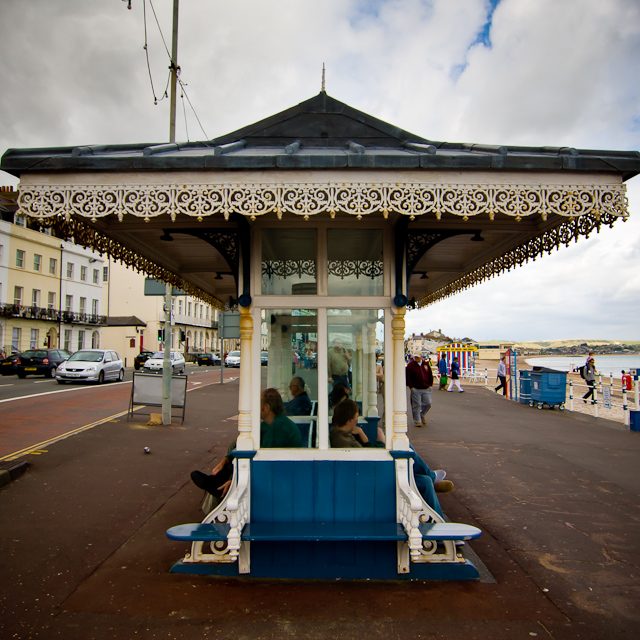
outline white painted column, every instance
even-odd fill
[[[240,347],[241,355],[239,389],[239,408],[237,450],[252,450],[256,448],[252,432],[252,413],[253,409],[252,396],[252,364],[251,351],[253,332],[253,321],[250,308],[240,306]]]
[[[409,450],[407,416],[407,409],[405,375],[404,348],[405,320],[406,308],[393,306],[391,311],[392,317],[393,370],[393,396],[392,400],[393,406],[393,433],[392,448],[399,450]]]
[[[356,345],[355,352],[352,364],[352,383],[354,388],[352,397],[353,399],[362,403],[363,413],[364,414],[366,407],[363,396],[363,350],[362,327],[356,334]]]
[[[367,324],[367,330],[366,341],[367,347],[365,379],[367,394],[367,411],[365,415],[369,417],[378,417],[377,400],[376,356],[375,349],[375,338],[376,322]]]

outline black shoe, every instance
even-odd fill
[[[215,496],[218,488],[217,485],[218,484],[214,476],[205,474],[200,471],[196,470],[191,473],[191,479],[196,486],[205,491],[211,494]]]

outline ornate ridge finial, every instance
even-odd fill
[[[321,92],[326,92],[325,83],[325,64],[323,61],[322,70],[322,75]]]

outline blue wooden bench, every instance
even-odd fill
[[[250,467],[250,490],[245,493],[250,502],[250,516],[238,523],[229,517],[224,502],[201,523],[179,525],[166,531],[169,539],[192,542],[192,552],[172,568],[173,572],[225,575],[245,573],[258,577],[312,578],[349,578],[478,579],[478,573],[471,563],[463,558],[456,543],[478,537],[481,530],[467,525],[434,521],[427,506],[422,503],[422,523],[417,520],[410,526],[406,517],[400,517],[396,502],[396,481],[402,465],[390,458],[373,460],[238,460],[246,469]],[[416,494],[410,495],[414,502],[422,499]],[[211,545],[211,554],[204,551],[205,545]],[[404,486],[399,493],[413,491]],[[233,534],[236,523],[239,535]]]

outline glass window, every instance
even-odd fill
[[[109,268],[108,266],[104,266],[103,269],[103,282],[107,282],[109,277]]]
[[[17,249],[16,252],[16,267],[21,268],[25,267],[24,266],[25,253],[23,250]]]
[[[56,293],[54,292],[48,292],[48,309],[55,309],[56,301]]]
[[[73,279],[74,268],[74,264],[72,263],[68,263],[67,266],[67,279]]]
[[[270,387],[277,389],[282,397],[285,412],[300,428],[303,447],[318,447],[317,419],[314,415],[318,397],[317,344],[318,318],[317,311],[312,309],[296,309],[290,310],[268,309],[262,311],[261,332],[261,345],[264,349],[261,355],[261,392]]]
[[[92,348],[95,349],[100,348],[100,336],[99,332],[95,331],[92,334]]]
[[[383,295],[383,239],[382,230],[362,229],[347,230],[339,229],[329,229],[327,241],[328,277],[328,295],[346,295],[351,296],[376,295]]]
[[[87,267],[82,265],[81,264],[80,271],[80,277],[81,281],[86,281],[87,277]]]
[[[30,348],[35,350],[38,346],[38,340],[39,330],[37,329],[31,329],[30,334]]]
[[[23,288],[18,286],[14,286],[14,305],[22,305]]]
[[[178,314],[181,315],[182,315],[182,300],[179,300],[178,303]]]
[[[80,350],[84,348],[85,331],[79,331],[78,334],[78,350]]]
[[[41,269],[42,256],[40,255],[34,254],[34,270],[39,272]]]
[[[86,312],[86,298],[82,297],[80,297],[79,304],[79,311],[82,315],[83,314]]]
[[[49,273],[53,275],[57,274],[56,273],[57,267],[57,260],[54,258],[50,258],[49,265]]]
[[[65,329],[64,334],[64,349],[67,351],[71,351],[71,345],[72,331],[68,329]]]
[[[357,402],[360,407],[361,422],[366,422],[366,418],[373,418],[372,422],[376,422],[375,418],[382,415],[382,407],[378,407],[378,383],[376,375],[376,363],[384,345],[384,311],[380,309],[348,310],[341,309],[329,309],[327,315],[327,341],[328,347],[327,360],[329,388],[329,412],[338,402],[346,397]],[[375,428],[368,438],[375,437],[376,433]]]
[[[40,291],[38,290],[32,290],[32,306],[37,307],[40,305]]]
[[[92,302],[92,314],[95,316],[97,316],[99,312],[99,302],[97,299],[93,299]]]
[[[20,351],[21,332],[21,328],[13,327],[12,330],[12,350],[16,351]]]
[[[70,312],[72,311],[73,301],[73,296],[69,295],[66,295],[65,311]]]
[[[315,295],[317,291],[317,233],[315,229],[263,229],[262,234],[262,294],[269,295]]]
[[[99,284],[99,270],[97,269],[93,269],[93,283],[95,284]]]

